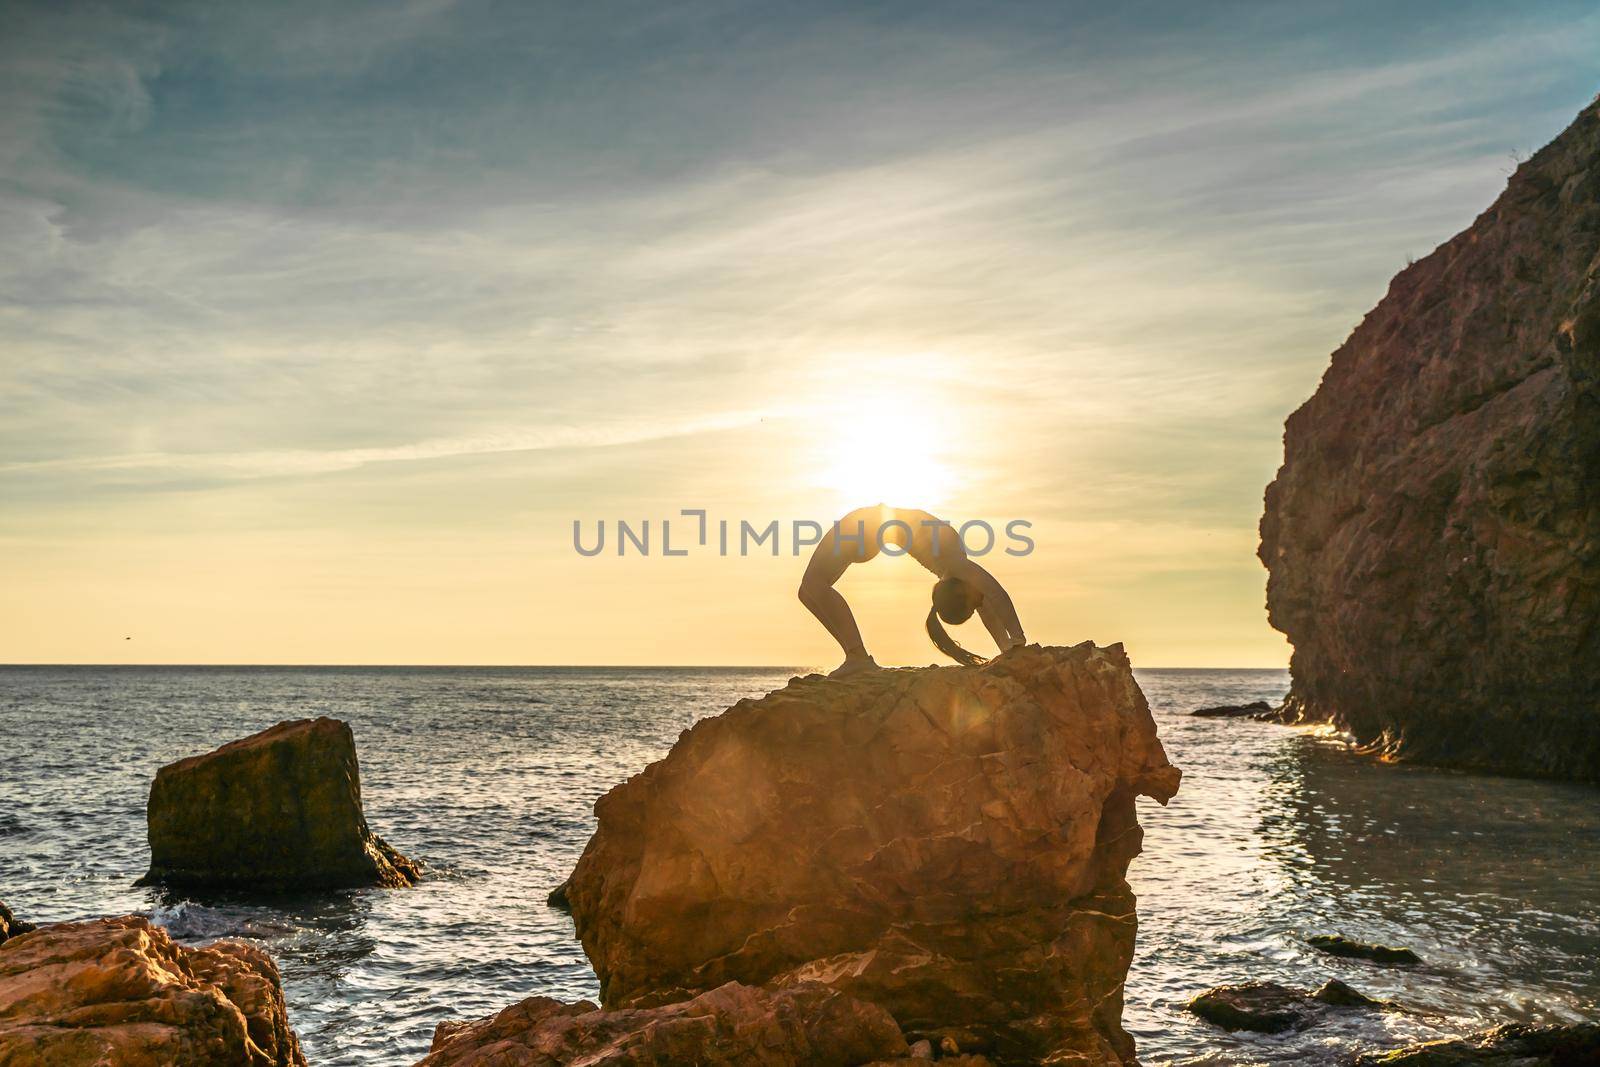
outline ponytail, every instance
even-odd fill
[[[980,666],[988,661],[965,649],[946,632],[939,618],[937,608],[931,609],[926,620],[926,630],[933,643],[941,652],[965,666]]]

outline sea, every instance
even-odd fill
[[[595,999],[598,985],[566,917],[545,900],[573,867],[592,829],[594,799],[666,752],[682,730],[700,718],[784,685],[796,668],[0,667],[0,896],[20,918],[46,923],[137,912],[191,944],[229,936],[259,943],[280,963],[292,1023],[313,1066],[412,1064],[424,1055],[440,1020],[484,1017],[528,995]],[[1138,897],[1139,931],[1123,1017],[1145,1064],[1338,1063],[1352,1052],[1451,1035],[1506,1021],[1558,1022],[1600,1019],[1600,794],[1590,786],[1491,777],[1373,761],[1329,732],[1188,715],[1195,707],[1281,699],[1289,682],[1283,670],[1138,670],[1168,752],[1185,777],[1169,806],[1139,801],[1146,842],[1128,877]],[[428,869],[421,886],[270,900],[199,900],[133,886],[148,864],[144,814],[150,782],[159,766],[288,719],[323,715],[348,720],[357,738],[367,819],[375,831]],[[1392,1011],[1345,1010],[1304,1031],[1273,1036],[1222,1032],[1184,1011],[1189,998],[1211,986],[1266,978],[1309,989],[1332,977],[1392,1003]],[[1423,962],[1404,968],[1326,957],[1304,943],[1321,932],[1411,947]]]

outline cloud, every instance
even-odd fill
[[[571,516],[666,514],[689,503],[745,513],[802,514],[831,505],[825,466],[851,466],[863,413],[892,406],[952,474],[951,515],[1029,515],[1042,539],[1026,600],[1030,633],[1081,635],[1113,620],[1141,657],[1176,663],[1174,620],[1204,619],[1209,655],[1244,663],[1282,660],[1261,616],[1253,527],[1286,414],[1310,391],[1333,349],[1402,265],[1468,223],[1504,182],[1510,152],[1542,144],[1592,95],[1600,15],[1565,3],[1253,4],[1017,5],[807,4],[293,3],[286,5],[11,5],[0,46],[0,537],[0,579],[17,601],[0,622],[0,641],[16,658],[95,659],[85,634],[128,611],[162,635],[170,659],[513,660],[535,646],[575,660],[788,660],[809,620],[726,611],[755,594],[788,598],[793,576],[779,569],[693,572],[694,599],[735,620],[714,633],[657,621],[684,618],[669,583],[567,566]]]
[[[437,438],[394,446],[321,450],[269,450],[216,453],[136,453],[41,460],[0,464],[0,474],[58,474],[78,472],[149,473],[164,480],[178,476],[217,479],[245,479],[331,473],[375,464],[411,462],[506,453],[601,448],[661,441],[697,434],[712,433],[748,426],[766,417],[769,413],[739,412],[652,424],[631,421],[625,424],[553,427],[536,430],[514,430],[453,438]]]
[[[1402,263],[1465,224],[1496,190],[1510,146],[1546,137],[1589,88],[1584,60],[1600,37],[1600,16],[1571,20],[1558,5],[1508,26],[1476,13],[1423,49],[1324,31],[1311,8],[1251,24],[1231,12],[1134,34],[1125,22],[1028,11],[990,20],[926,12],[891,26],[852,8],[786,13],[722,4],[604,19],[535,5],[497,22],[471,2],[265,16],[246,12],[90,19],[40,6],[6,52],[8,116],[0,120],[0,235],[15,252],[0,271],[0,477],[54,470],[66,495],[80,474],[174,468],[224,477],[308,477],[356,465],[620,441],[618,426],[649,436],[703,433],[776,406],[816,409],[864,362],[922,352],[989,425],[1026,429],[1030,462],[1091,450],[1156,500],[1172,466],[1197,450],[1233,470],[1239,445],[1271,457],[1279,415],[1313,384],[1327,354]],[[1140,425],[1185,427],[1167,451],[1143,446]]]

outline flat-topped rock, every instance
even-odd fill
[[[13,1067],[303,1067],[306,1063],[287,1018],[279,974],[270,957],[254,946],[222,940],[200,949],[178,945],[162,930],[138,915],[79,923],[48,925],[0,944],[0,1063]]]
[[[1213,718],[1229,718],[1258,717],[1270,715],[1274,709],[1267,701],[1257,701],[1240,705],[1224,705],[1198,708],[1190,712],[1192,717]]]
[[[151,868],[140,884],[163,884],[182,889],[202,888],[276,891],[371,886],[399,887],[413,884],[420,878],[419,868],[370,831],[363,813],[357,757],[352,733],[347,723],[325,717],[285,722],[202,755],[187,758],[161,768],[151,789],[147,812]]]
[[[1384,945],[1359,941],[1337,934],[1319,934],[1306,939],[1306,944],[1323,953],[1344,958],[1363,959],[1379,963],[1408,965],[1422,962],[1416,952],[1406,947]]]
[[[694,725],[666,756],[597,802],[598,827],[568,884],[567,894],[580,938],[599,975],[607,1008],[672,1003],[733,981],[779,988],[817,981],[886,1008],[911,1038],[1020,1064],[1054,1056],[1084,1064],[1132,1063],[1133,1043],[1121,1026],[1121,989],[1134,947],[1134,900],[1123,876],[1143,837],[1133,807],[1140,793],[1165,802],[1179,786],[1121,646],[1015,649],[983,666],[868,672],[838,681],[812,676]]]

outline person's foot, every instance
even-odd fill
[[[849,655],[839,667],[829,673],[828,677],[838,679],[869,670],[877,670],[878,666],[870,655],[863,652],[858,654]]]

